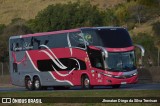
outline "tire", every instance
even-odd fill
[[[41,90],[42,88],[41,83],[39,77],[35,77],[33,81],[33,85],[35,90]]]
[[[30,90],[30,91],[34,90],[34,87],[32,82],[30,78],[31,77],[26,77],[25,80],[25,85],[26,89]]]
[[[121,85],[119,84],[115,85],[112,85],[112,87],[113,89],[120,88]]]
[[[91,89],[92,87],[90,84],[90,80],[88,76],[86,75],[82,77],[82,89]]]

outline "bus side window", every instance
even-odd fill
[[[48,47],[51,48],[61,48],[68,47],[67,37],[67,33],[65,33],[61,34],[48,35],[48,37],[44,40],[47,40],[43,42],[45,42],[45,45],[46,43]]]
[[[37,39],[40,37],[32,37],[30,43],[30,44],[33,48],[35,50],[40,49],[40,46],[41,40]]]
[[[72,47],[76,47],[85,48],[85,43],[83,37],[82,38],[81,33],[75,32],[74,33],[70,33],[69,36],[71,44]]]
[[[50,40],[45,40],[44,45],[47,45],[49,41]]]
[[[14,39],[12,45],[13,52],[14,51],[18,51],[16,52],[21,51],[23,50],[23,46],[22,42],[20,38],[16,39]]]

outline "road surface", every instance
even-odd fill
[[[129,84],[127,85],[123,85],[119,88],[115,90],[160,90],[160,84]],[[26,87],[16,87],[12,86],[14,87],[0,87],[0,92],[8,92],[23,91],[28,91],[28,90],[24,88]],[[95,88],[90,90],[114,90],[116,89],[112,89],[112,88],[108,86],[109,87],[100,86],[98,87],[93,87]],[[68,90],[64,90],[66,91],[70,91],[81,90],[81,87],[72,87]],[[53,89],[54,88],[48,88],[48,90],[42,90],[45,91],[58,91]]]

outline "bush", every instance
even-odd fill
[[[144,61],[146,65],[147,63],[147,61],[148,57],[152,57],[150,58],[154,61],[152,62],[157,65],[157,49],[154,44],[155,40],[155,38],[145,33],[138,33],[138,35],[137,36],[133,36],[132,38],[134,43],[137,44],[138,44],[142,45],[145,49],[145,54]],[[140,56],[140,54],[137,55]]]
[[[4,29],[7,27],[3,24],[0,24],[0,34],[2,34]]]
[[[20,24],[18,20],[17,22],[12,23],[6,26],[5,27],[3,30],[3,32],[0,37],[1,40],[0,45],[0,60],[1,62],[5,62],[8,61],[8,44],[9,40],[8,42],[10,36],[17,35],[21,35],[29,33],[32,33],[32,30],[31,30],[26,26],[24,24]]]
[[[89,2],[86,2],[81,4],[77,2],[73,3],[63,4],[50,5],[45,9],[39,12],[35,19],[28,21],[28,26],[36,32],[42,32],[58,30],[76,28],[76,27],[97,26],[103,26],[104,24],[103,17],[104,19],[104,12],[99,11],[97,7],[96,6],[92,6]]]
[[[159,21],[152,24],[152,30],[154,31],[154,35],[160,38],[160,22]]]

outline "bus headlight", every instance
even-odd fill
[[[103,74],[104,76],[113,77],[111,74],[100,73]]]

